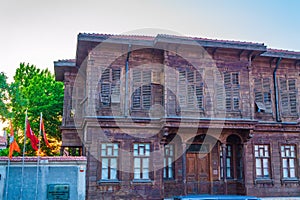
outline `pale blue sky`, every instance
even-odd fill
[[[151,0],[146,1],[136,0],[117,1],[113,0],[108,1],[94,0],[77,1],[73,0],[25,0],[21,1],[15,0],[2,0],[0,4],[0,24],[1,28],[0,37],[0,71],[4,71],[11,78],[20,62],[28,62],[40,68],[48,68],[53,72],[53,60],[75,57],[76,37],[79,32],[89,32],[123,34],[127,32],[133,33],[138,29],[145,29],[141,33],[150,34],[150,30],[159,33],[177,33],[181,35],[203,37],[214,39],[234,40],[265,43],[268,47],[300,51],[300,16],[299,12],[300,1],[296,0],[253,0],[249,1],[235,0],[210,0],[206,1],[198,0]]]

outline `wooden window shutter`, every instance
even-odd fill
[[[111,93],[111,84],[109,83],[101,83],[100,102],[101,100],[102,106],[108,106],[110,105],[111,95],[110,97]]]
[[[151,106],[151,85],[149,84],[147,85],[143,85],[142,88],[142,105],[144,109],[149,109]]]
[[[111,103],[120,103],[120,83],[121,73],[121,69],[112,69],[112,84],[111,99]]]
[[[132,95],[132,108],[135,109],[140,109],[141,107],[141,87],[139,87],[136,89],[135,90]]]

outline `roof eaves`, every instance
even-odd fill
[[[267,51],[262,54],[261,55],[261,56],[268,57],[282,58],[293,59],[299,60],[300,58],[300,52],[296,52],[284,50],[268,49]]]

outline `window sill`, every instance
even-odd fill
[[[274,182],[273,184],[273,179],[264,178],[266,179],[262,178],[261,179],[257,179],[255,180],[255,184],[272,184],[273,186]]]
[[[135,179],[130,182],[133,184],[147,184],[151,183],[151,184],[154,182],[150,179]]]
[[[290,183],[296,183],[300,184],[300,180],[296,178],[283,178],[285,179],[281,179],[281,183],[283,184]]]
[[[104,184],[119,184],[120,182],[121,181],[115,179],[113,180],[99,180],[98,183],[99,185]]]
[[[175,182],[177,180],[173,178],[164,178],[163,181],[164,182],[168,183],[171,182]]]

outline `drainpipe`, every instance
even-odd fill
[[[276,120],[277,122],[281,122],[279,109],[278,92],[277,78],[276,75],[277,75],[276,73],[280,63],[282,59],[281,57],[279,58],[278,58],[276,62],[276,66],[273,73],[274,88],[275,96],[275,102],[276,116]]]
[[[124,114],[126,118],[128,115],[128,81],[129,65],[129,61],[131,46],[131,44],[128,45],[128,49],[127,56],[125,66],[125,95],[124,110]]]

